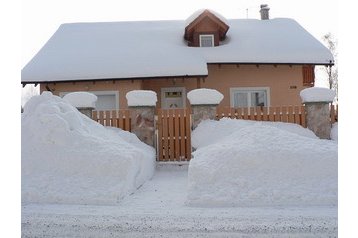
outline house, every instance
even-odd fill
[[[219,106],[243,107],[251,106],[301,105],[299,93],[302,89],[313,86],[315,78],[314,69],[316,65],[333,66],[333,57],[329,50],[324,46],[293,19],[281,18],[269,19],[269,8],[265,5],[261,5],[261,19],[227,19],[212,10],[199,10],[186,20],[86,23],[63,24],[29,63],[23,68],[21,81],[22,85],[31,84],[40,84],[40,92],[47,90],[61,96],[74,91],[90,91],[98,96],[97,108],[102,110],[126,108],[127,104],[125,96],[127,92],[137,89],[152,90],[158,94],[157,107],[163,108],[188,107],[186,93],[195,88],[210,88],[218,90],[224,95],[224,99]]]

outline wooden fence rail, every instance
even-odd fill
[[[120,128],[127,131],[131,131],[131,125],[130,110],[126,109],[121,110],[101,111],[93,111],[92,114],[92,119],[105,126],[110,126]]]
[[[304,106],[281,106],[279,107],[259,107],[237,108],[232,108],[228,107],[222,108],[218,108],[217,113],[217,119],[220,119],[224,117],[228,117],[234,119],[239,119],[261,121],[286,122],[298,124],[306,128],[305,110]]]

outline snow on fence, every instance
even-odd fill
[[[126,109],[121,109],[123,110],[93,111],[92,114],[92,119],[101,124],[104,126],[109,126],[119,128],[127,131],[131,131],[131,125],[130,110]]]
[[[223,108],[218,108],[217,112],[217,119],[225,117],[248,120],[262,121],[285,122],[298,124],[304,127],[306,127],[305,109],[304,106],[282,106],[278,107],[258,107],[236,108],[231,108],[227,107]]]
[[[191,159],[191,136],[190,113],[190,107],[185,109],[158,109],[158,118],[157,122],[158,134],[158,161],[187,161]]]

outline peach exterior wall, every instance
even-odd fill
[[[307,88],[303,85],[302,66],[277,65],[276,67],[272,65],[261,65],[258,67],[255,65],[241,65],[238,67],[234,64],[226,64],[218,65],[208,65],[208,77],[199,79],[201,88],[211,88],[220,91],[225,97],[218,107],[226,106],[230,106],[230,88],[237,87],[270,87],[270,106],[297,105],[301,105],[301,100],[299,94],[302,89]],[[161,88],[170,87],[186,87],[186,93],[198,87],[198,78],[187,78],[185,79],[176,79],[175,81],[172,79],[147,80],[143,81],[143,89],[156,91],[158,96],[158,101],[161,102]],[[187,106],[189,103],[187,99]]]
[[[219,106],[230,106],[230,87],[270,87],[270,100],[271,106],[294,105],[301,105],[301,100],[299,94],[302,89],[307,88],[303,85],[302,66],[277,65],[277,67],[270,65],[259,65],[259,68],[255,65],[241,65],[238,67],[235,65],[209,65],[209,75],[201,85],[204,88],[214,88],[224,94],[224,98]],[[297,88],[289,88],[293,86]]]
[[[307,87],[303,86],[302,66],[296,65],[291,66],[285,65],[277,65],[276,67],[272,65],[248,65],[222,64],[213,64],[208,66],[209,76],[205,78],[172,78],[135,80],[111,81],[82,82],[70,83],[63,83],[49,84],[50,89],[57,95],[61,92],[82,91],[119,91],[119,102],[120,108],[126,108],[127,104],[125,96],[128,91],[140,89],[148,90],[152,90],[156,92],[158,96],[158,101],[157,106],[160,107],[161,103],[161,88],[172,87],[186,87],[186,93],[199,87],[204,88],[211,88],[219,91],[224,95],[224,99],[219,106],[230,106],[230,88],[235,87],[270,87],[270,98],[271,106],[292,105],[301,105],[301,100],[298,92]],[[45,85],[41,84],[41,91],[46,90]],[[190,105],[187,99],[186,106]],[[291,88],[292,86],[297,88]]]
[[[87,91],[119,91],[119,107],[122,109],[127,108],[127,104],[126,93],[132,90],[137,90],[142,88],[142,80],[131,80],[115,81],[111,80],[109,81],[95,81],[95,83],[91,82],[87,82],[65,83],[48,84],[49,88],[53,91],[53,94],[57,95],[61,92]],[[46,91],[45,84],[40,84],[40,91]]]

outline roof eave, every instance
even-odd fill
[[[154,76],[134,77],[114,78],[100,78],[72,79],[66,80],[66,79],[46,80],[35,80],[21,81],[22,86],[23,85],[30,84],[38,84],[63,83],[83,82],[102,81],[112,81],[133,80],[142,80],[159,79],[180,78],[201,78],[209,76],[206,74],[200,75],[202,74],[197,74],[199,75],[180,75],[160,76]]]

